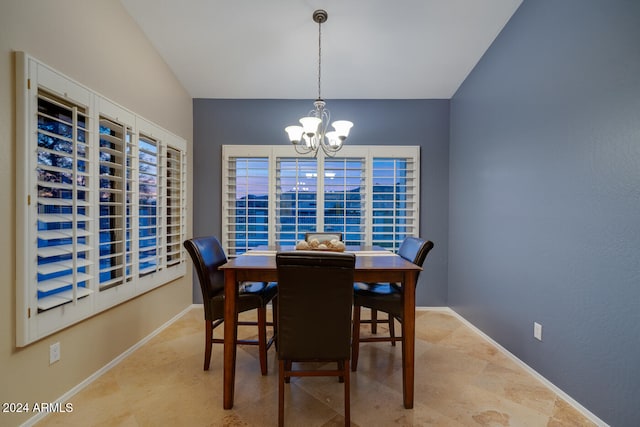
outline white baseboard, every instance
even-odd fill
[[[64,403],[69,401],[72,397],[118,364],[135,351],[141,347],[173,323],[182,317],[186,313],[198,305],[192,304],[166,322],[147,336],[122,353],[114,359],[64,394],[52,403],[64,406]],[[48,413],[42,412],[27,420],[21,427],[31,427],[44,418]]]
[[[454,316],[485,340],[491,344],[541,382],[587,418],[600,427],[610,427],[607,424],[558,387],[510,352],[505,348],[452,309],[448,307],[417,307],[416,310],[421,311],[437,311],[446,312]]]

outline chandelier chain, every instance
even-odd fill
[[[322,21],[321,21],[317,23],[319,27],[318,30],[318,99],[321,99],[321,29]]]

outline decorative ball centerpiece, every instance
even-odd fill
[[[346,247],[344,243],[336,239],[328,240],[324,241],[320,241],[314,238],[308,241],[304,240],[299,241],[296,245],[296,250],[312,250],[325,251],[344,252]]]

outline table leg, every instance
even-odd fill
[[[416,272],[412,271],[405,273],[403,287],[403,319],[402,323],[403,343],[402,354],[403,352],[403,394],[404,406],[407,410],[413,408],[414,402],[414,378],[415,356],[415,300],[416,278]]]
[[[230,409],[233,407],[235,378],[236,356],[237,325],[236,306],[238,290],[236,284],[236,273],[234,269],[225,269],[225,294],[224,317],[224,350],[223,373],[223,409]]]

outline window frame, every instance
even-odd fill
[[[289,145],[222,145],[222,198],[221,243],[226,249],[230,258],[237,255],[235,246],[231,244],[234,224],[231,220],[234,203],[232,196],[231,160],[237,158],[266,158],[269,164],[268,183],[268,245],[277,245],[278,224],[276,219],[277,205],[277,168],[279,159],[304,158],[313,158],[313,156],[301,156],[296,154]],[[407,209],[410,213],[410,224],[406,225],[411,231],[405,235],[418,236],[420,227],[419,207],[420,203],[420,146],[403,145],[399,146],[351,146],[347,145],[333,157],[337,159],[352,158],[364,161],[363,200],[363,245],[377,244],[373,238],[373,200],[374,196],[373,181],[373,164],[375,159],[406,159],[411,165],[411,206]],[[324,182],[317,182],[317,225],[318,231],[323,231],[325,222],[324,189]],[[317,176],[321,176],[320,171],[324,171],[325,161],[331,161],[332,157],[325,156],[320,152],[317,157]],[[399,248],[400,241],[394,241],[388,248],[395,251]]]
[[[16,324],[16,346],[23,347],[114,306],[186,275],[186,257],[183,249],[177,255],[173,246],[171,263],[167,263],[169,227],[167,217],[169,210],[167,199],[167,148],[179,153],[179,160],[174,162],[174,179],[177,170],[180,189],[171,201],[172,221],[177,217],[180,224],[173,224],[172,240],[186,238],[186,212],[187,145],[186,141],[82,85],[23,52],[16,52]],[[69,239],[52,239],[51,247],[70,240],[70,269],[72,273],[70,299],[38,309],[38,265],[45,265],[46,259],[38,260],[38,247],[50,243],[37,241],[44,236],[42,221],[38,221],[38,205],[64,202],[71,205],[69,217],[78,213],[77,192],[72,192],[59,201],[47,202],[52,197],[60,197],[51,188],[39,200],[37,188],[44,188],[36,172],[40,165],[38,151],[55,159],[61,147],[39,148],[39,98],[46,92],[69,108],[81,107],[86,117],[82,153],[83,169],[86,162],[86,199],[81,200],[87,207],[88,223],[82,230],[82,243],[89,245],[88,255],[82,259],[82,269],[78,269],[78,226],[74,219],[69,225],[60,224],[59,229],[71,235]],[[139,205],[137,142],[141,132],[158,140],[159,185],[162,189],[158,194],[158,265],[156,272],[138,278],[137,257],[139,249],[138,227]],[[123,126],[132,141],[127,142],[123,133],[122,149],[119,153],[111,147],[101,148],[100,126],[101,118]],[[101,207],[110,212],[102,218],[104,223],[113,212],[119,213],[118,227],[102,246],[108,255],[101,257]],[[110,263],[126,271],[122,280],[101,287],[101,265]],[[70,172],[64,172],[72,184],[63,185],[76,187],[79,174],[76,169],[78,156],[74,153]],[[118,196],[100,200],[101,180],[107,191]],[[120,251],[124,248],[123,257],[131,256],[131,262],[123,259],[124,267],[118,266]],[[86,288],[80,296],[78,275],[84,277]],[[60,179],[63,172],[51,170],[52,179]],[[70,146],[75,150],[75,135]],[[121,179],[122,184],[112,184]],[[111,239],[119,243],[111,245]]]

